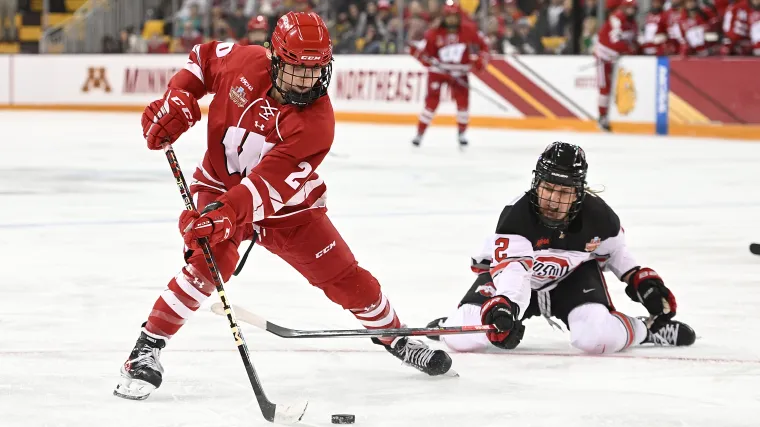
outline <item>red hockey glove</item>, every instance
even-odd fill
[[[202,213],[187,210],[182,212],[179,222],[180,231],[187,247],[192,250],[196,250],[201,249],[197,239],[203,238],[207,238],[211,246],[213,246],[230,238],[234,234],[236,227],[235,220],[236,216],[232,207],[219,199],[206,206]]]
[[[200,119],[201,115],[197,101],[191,93],[175,89],[169,89],[164,98],[154,101],[145,108],[142,117],[143,134],[150,150],[160,150],[165,142],[174,142]]]
[[[498,332],[491,332],[487,333],[487,337],[494,346],[506,349],[515,349],[523,337],[525,328],[518,319],[519,311],[519,307],[504,296],[496,296],[486,301],[481,307],[481,322],[485,325],[493,325],[497,327]]]
[[[665,286],[663,281],[655,271],[649,268],[642,268],[632,274],[628,279],[629,284],[625,290],[626,294],[635,302],[640,302],[647,310],[654,319],[653,328],[656,324],[669,320],[674,317],[676,313],[677,305],[675,298],[671,291]]]
[[[196,250],[200,248],[197,240],[201,238],[208,238],[211,246],[218,244],[232,237],[238,227],[253,220],[253,197],[250,191],[242,183],[234,186],[227,192],[205,207],[200,214],[194,211],[182,211],[179,222],[179,228],[185,242],[189,249]]]
[[[473,67],[475,71],[479,72],[484,70],[487,64],[486,63],[486,59],[484,56],[480,55],[471,55],[471,60],[473,64]]]

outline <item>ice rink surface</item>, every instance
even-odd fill
[[[558,139],[584,146],[590,166],[589,182],[620,215],[630,247],[641,263],[657,270],[679,300],[679,319],[693,325],[700,338],[692,348],[636,348],[614,356],[583,356],[569,346],[569,335],[551,329],[543,319],[531,319],[521,348],[508,354],[452,354],[460,378],[430,378],[402,364],[368,339],[287,340],[244,326],[254,364],[272,401],[283,403],[303,397],[310,400],[304,426],[328,426],[331,413],[356,413],[356,427],[416,426],[679,427],[757,426],[760,403],[760,280],[760,257],[749,254],[747,244],[760,238],[760,195],[757,172],[760,143],[555,132],[470,131],[471,150],[459,153],[454,128],[431,128],[419,150],[409,145],[415,127],[339,125],[333,152],[318,170],[328,185],[330,215],[363,266],[378,277],[403,322],[416,327],[452,311],[475,277],[469,270],[469,255],[494,228],[502,206],[528,187],[537,156],[548,143]],[[140,135],[139,114],[1,112],[3,147],[0,157],[0,288],[0,427],[189,426],[224,427],[269,425],[261,416],[225,320],[206,309],[219,298],[215,294],[170,342],[161,359],[166,369],[163,386],[144,402],[128,401],[111,396],[120,370],[155,299],[183,264],[176,220],[183,206],[162,153],[148,151]],[[229,300],[292,328],[356,328],[358,324],[281,261],[260,248],[255,248],[243,272],[227,285]],[[174,145],[186,175],[190,176],[204,149],[205,120]],[[645,315],[644,308],[625,297],[624,286],[609,273],[612,297],[620,310],[632,315]]]

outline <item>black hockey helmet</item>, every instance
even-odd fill
[[[531,188],[531,203],[542,223],[547,227],[561,229],[566,227],[579,213],[585,194],[587,170],[588,166],[583,149],[573,144],[558,141],[548,145],[539,158],[533,173],[533,180]],[[566,216],[561,219],[548,218],[541,213],[539,194],[539,187],[542,182],[570,187],[575,190],[575,200],[570,204]]]

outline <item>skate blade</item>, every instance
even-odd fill
[[[460,375],[455,370],[451,369],[450,370],[439,376],[450,377],[459,377]]]
[[[130,400],[146,400],[152,392],[156,389],[153,385],[142,380],[137,379],[133,379],[123,376],[119,383],[113,391],[113,395],[122,398]]]

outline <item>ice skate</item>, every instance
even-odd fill
[[[452,360],[448,354],[442,350],[433,350],[423,343],[419,341],[410,339],[406,337],[398,337],[393,341],[391,345],[385,345],[377,339],[373,338],[373,342],[384,346],[386,350],[402,361],[402,362],[431,376],[445,375],[450,376],[459,376],[455,372],[450,370],[452,364]]]
[[[598,125],[599,129],[605,132],[611,132],[611,128],[609,120],[607,116],[603,116],[598,119]]]
[[[439,328],[443,327],[443,323],[447,320],[447,317],[442,317],[436,319],[432,321],[425,326],[428,328]],[[436,335],[428,335],[427,338],[428,338],[435,341],[440,341],[440,336]]]
[[[690,346],[696,341],[696,334],[694,330],[685,323],[673,320],[669,320],[657,329],[648,328],[647,338],[641,344],[652,344],[660,346]],[[646,318],[641,318],[644,323],[648,324]]]
[[[422,136],[418,134],[419,135],[416,135],[412,141],[412,145],[415,147],[419,147],[421,144],[421,142]]]
[[[128,359],[121,367],[121,380],[112,393],[116,396],[133,400],[144,400],[156,389],[161,385],[164,370],[160,362],[160,351],[165,347],[166,343],[164,339],[153,337],[142,331]]]
[[[462,152],[463,151],[467,148],[468,144],[469,144],[465,134],[460,132],[458,136],[459,148]]]

